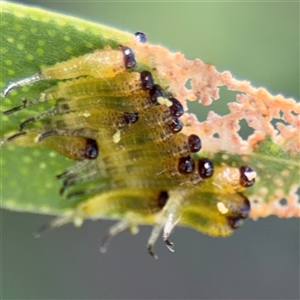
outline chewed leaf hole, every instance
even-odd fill
[[[296,194],[298,198],[298,202],[300,205],[300,184],[296,192]]]
[[[286,126],[290,124],[282,119],[273,118],[273,120],[271,122],[272,126],[276,129],[278,129],[278,125],[277,127],[278,124],[282,124]]]
[[[279,204],[282,206],[286,206],[288,203],[288,201],[284,198],[283,198],[279,200]]]
[[[187,101],[188,111],[191,111],[196,114],[199,121],[205,121],[207,118],[208,114],[212,111],[217,114],[221,116],[223,116],[231,113],[227,104],[230,102],[235,102],[236,100],[236,96],[237,92],[230,91],[225,87],[221,87],[219,90],[219,98],[218,100],[214,100],[209,106],[199,105],[199,101],[198,100],[194,101]],[[186,84],[186,88],[190,88],[190,80],[188,80]]]
[[[191,79],[188,79],[185,85],[186,88],[190,90],[192,87],[191,83]]]
[[[240,128],[239,132],[238,132],[242,139],[247,140],[249,136],[253,134],[254,133],[254,129],[250,127],[249,126],[246,120],[244,119],[240,120],[239,123]]]

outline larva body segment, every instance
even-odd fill
[[[20,86],[24,86],[36,82],[43,80],[53,80],[70,79],[85,76],[90,76],[96,78],[112,78],[118,74],[126,70],[134,67],[136,63],[134,54],[130,48],[124,46],[120,46],[120,49],[116,50],[109,49],[103,50],[98,50],[92,53],[89,53],[84,55],[64,62],[60,62],[52,66],[45,68],[32,76],[11,84],[3,91],[3,96],[6,97],[11,90]]]
[[[111,80],[103,79],[102,78],[98,79],[89,77],[75,79],[60,83],[57,87],[53,87],[45,91],[39,101],[42,102],[54,99],[61,99],[70,100],[76,97],[88,96],[97,97],[123,97],[130,96],[134,92],[141,89],[140,74],[135,72],[130,73],[122,73],[118,75]]]
[[[89,53],[84,55],[64,62],[58,63],[53,66],[48,67],[42,70],[41,75],[41,79],[46,80],[56,80],[76,78],[82,76],[90,76],[96,78],[113,78],[118,74],[124,72],[126,68],[124,61],[124,55],[122,51],[118,50],[110,50],[97,50],[92,53]]]
[[[48,227],[56,227],[69,222],[80,225],[84,219],[111,218],[122,220],[108,231],[101,251],[105,253],[108,240],[127,228],[133,229],[142,224],[154,224],[148,243],[148,252],[155,257],[153,246],[162,230],[166,246],[172,251],[172,244],[169,237],[174,227],[178,222],[214,236],[227,236],[240,226],[249,213],[250,207],[248,199],[242,194],[243,190],[254,183],[256,173],[248,167],[234,168],[225,165],[215,166],[211,160],[195,155],[202,147],[201,138],[194,134],[187,136],[181,132],[183,125],[180,118],[184,112],[181,103],[156,83],[150,71],[128,72],[135,64],[134,53],[128,48],[123,46],[117,50],[107,49],[98,51],[43,69],[39,74],[9,85],[3,95],[7,95],[11,89],[40,80],[49,79],[67,80],[42,92],[36,100],[30,100],[4,113],[9,114],[32,105],[51,100],[58,101],[51,108],[24,121],[19,126],[20,132],[8,137],[5,143],[26,146],[45,145],[65,156],[79,161],[57,177],[63,182],[60,192],[68,198],[81,199],[72,216],[63,217],[52,222]]]
[[[54,140],[52,136],[44,140],[44,144],[61,154],[71,159],[75,160],[96,159],[98,155],[98,146],[95,140],[83,137],[70,137],[72,136],[66,137],[56,136]]]

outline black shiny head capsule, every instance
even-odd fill
[[[188,137],[188,144],[191,152],[194,153],[195,153],[201,150],[202,145],[201,140],[197,135],[193,134]]]
[[[182,122],[178,119],[173,119],[171,124],[169,124],[169,127],[172,132],[173,133],[177,133],[181,131],[183,127],[183,126]]]
[[[135,34],[135,38],[138,42],[145,43],[147,40],[146,34],[142,32],[136,32]]]
[[[98,146],[96,141],[92,139],[87,138],[86,141],[86,146],[84,152],[84,158],[89,159],[96,159],[98,155]]]
[[[212,176],[214,172],[214,167],[212,162],[207,158],[203,158],[198,161],[198,169],[199,175],[203,178],[208,178]]]
[[[229,217],[227,218],[228,222],[228,223],[232,229],[236,229],[241,227],[243,225],[244,221],[243,219],[235,217]]]
[[[157,98],[161,97],[165,98],[165,94],[163,90],[159,85],[155,84],[154,84],[152,88],[149,91],[149,99],[151,104],[157,105],[159,104],[157,100]]]
[[[142,89],[146,90],[150,90],[149,89],[153,88],[154,82],[151,72],[147,71],[142,71],[140,75],[142,87]]]
[[[139,117],[138,113],[134,113],[126,112],[124,114],[124,119],[127,125],[128,123],[128,125],[136,123],[138,121]]]
[[[158,203],[157,201],[158,206],[160,209],[164,207],[168,200],[169,196],[168,192],[166,191],[161,191],[158,197]]]
[[[131,48],[125,46],[121,46],[121,50],[122,50],[124,57],[124,61],[126,69],[127,68],[133,68],[136,64],[135,56]]]
[[[177,118],[183,115],[184,112],[182,104],[175,98],[169,98],[169,99],[172,103],[172,104],[169,108],[172,116]]]
[[[184,174],[189,174],[193,172],[195,168],[195,163],[191,157],[189,156],[185,157],[183,157],[179,158],[178,169],[179,173]]]
[[[240,166],[240,182],[242,186],[247,188],[248,187],[252,186],[255,182],[255,178],[256,174],[250,167],[246,166],[242,166],[241,168]]]

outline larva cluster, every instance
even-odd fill
[[[48,227],[56,227],[69,222],[80,225],[84,219],[112,218],[121,220],[110,229],[104,239],[101,251],[106,252],[108,242],[113,236],[126,229],[136,232],[138,225],[147,224],[154,225],[147,245],[149,253],[156,258],[152,249],[159,235],[163,231],[163,238],[170,251],[173,245],[168,239],[177,222],[214,236],[227,236],[248,217],[250,209],[249,201],[241,192],[255,183],[255,172],[246,166],[235,168],[224,165],[214,167],[213,162],[207,158],[196,155],[201,149],[201,138],[194,134],[187,136],[181,132],[183,125],[179,119],[184,113],[181,103],[162,87],[156,84],[150,71],[135,72],[136,61],[133,51],[124,45],[117,49],[105,49],[66,61],[44,69],[30,77],[13,83],[6,88],[4,96],[15,88],[43,80],[63,80],[57,85],[44,90],[36,100],[24,100],[22,104],[5,112],[10,114],[30,106],[51,100],[56,100],[56,104],[49,109],[26,120],[19,125],[19,132],[7,138],[6,144],[17,142],[25,146],[34,143],[47,146],[78,162],[57,177],[62,181],[61,193],[68,198],[77,197],[81,199],[73,215],[54,220]],[[140,42],[145,42],[145,36],[140,32],[135,35]]]

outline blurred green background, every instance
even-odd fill
[[[112,223],[107,221],[87,222],[79,230],[70,225],[51,232],[38,240],[33,239],[33,234],[40,225],[49,221],[50,217],[1,211],[2,227],[2,299],[299,299],[299,219],[282,220],[272,217],[256,221],[249,221],[229,239],[210,238],[187,228],[177,228],[172,236],[175,246],[175,253],[170,253],[160,240],[155,249],[160,258],[157,262],[146,253],[146,242],[151,229],[144,226],[136,237],[126,232],[114,239],[107,255],[101,255],[98,251],[100,241],[106,230]],[[131,32],[142,31],[146,33],[150,42],[162,44],[172,50],[183,52],[189,59],[200,58],[205,62],[214,64],[219,71],[229,70],[239,79],[250,79],[254,86],[264,86],[274,94],[281,93],[285,96],[299,99],[299,3],[235,2],[131,2],[97,1],[91,2],[17,1],[35,6],[97,22]],[[211,108],[222,115],[227,107],[217,100],[211,107],[205,108],[198,105],[198,115],[203,119]],[[231,94],[221,90],[222,99]],[[196,110],[197,105],[193,104],[191,109]]]

